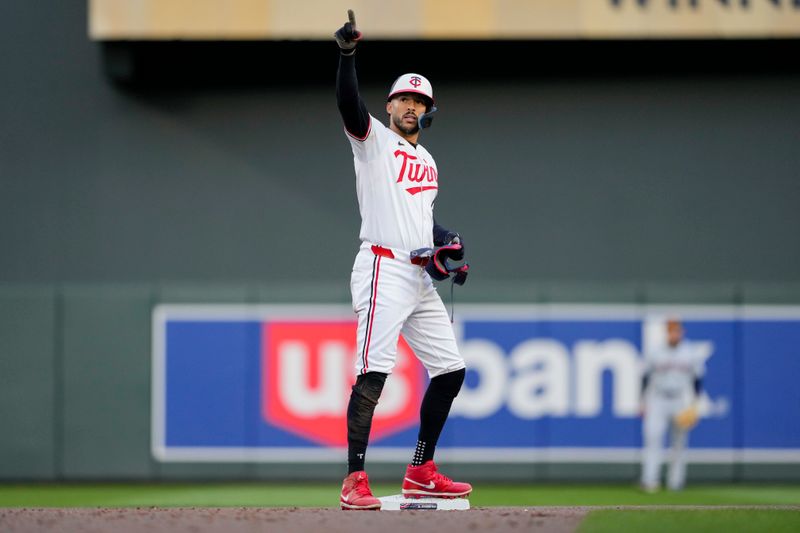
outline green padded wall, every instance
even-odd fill
[[[58,395],[61,377],[61,348],[56,326],[57,307],[55,290],[45,287],[0,285],[0,479],[27,479],[48,480],[58,477],[58,464],[57,455],[61,442],[58,420],[61,400]]]
[[[98,286],[68,286],[63,289],[63,422],[62,476],[69,479],[147,479],[152,477],[154,466],[149,453],[150,416],[149,409],[150,379],[150,321],[153,292],[150,287],[102,285]]]

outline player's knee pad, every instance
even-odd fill
[[[349,442],[360,441],[367,443],[373,415],[386,380],[387,374],[375,372],[370,372],[363,375],[359,375],[352,390],[347,412],[348,438]]]
[[[431,379],[429,386],[429,390],[434,390],[443,396],[451,399],[455,398],[458,394],[464,382],[466,370],[464,368],[456,371],[451,372],[437,376]]]
[[[378,372],[369,372],[358,376],[356,382],[352,388],[352,393],[351,397],[372,405],[374,407],[377,403],[381,395],[385,382],[387,378],[387,374]]]

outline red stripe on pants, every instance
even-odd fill
[[[371,315],[369,319],[369,323],[366,334],[367,336],[365,351],[363,358],[364,362],[364,368],[362,373],[366,374],[368,367],[368,361],[369,347],[371,339],[371,335],[374,322],[374,317],[377,299],[378,280],[380,267],[380,263],[382,258],[381,256],[377,256],[376,268],[373,283],[373,290],[371,306]]]

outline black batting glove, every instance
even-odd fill
[[[340,29],[335,32],[334,36],[340,49],[342,54],[348,56],[354,54],[357,42],[362,38],[362,33],[357,31],[355,17],[353,10],[348,10],[348,15],[349,21],[344,24]]]
[[[457,244],[461,244],[461,250],[453,251],[450,255],[451,258],[456,261],[460,261],[464,259],[464,241],[458,233],[454,232],[448,232],[444,239],[444,245]]]

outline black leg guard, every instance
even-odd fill
[[[449,414],[453,402],[461,388],[465,377],[465,369],[460,370],[437,376],[431,379],[421,405],[420,416],[421,421],[417,447],[412,464],[421,464],[433,458],[437,442]]]
[[[363,375],[359,375],[352,390],[347,412],[348,458],[348,473],[364,470],[365,455],[368,444],[373,415],[386,380],[387,374],[376,372],[370,372]]]

